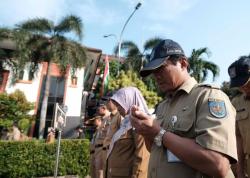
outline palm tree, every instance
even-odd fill
[[[191,56],[188,58],[190,66],[190,74],[199,82],[203,82],[207,79],[208,75],[208,72],[211,71],[213,75],[213,81],[219,74],[219,67],[215,64],[204,59],[204,54],[207,55],[208,59],[210,57],[211,53],[208,48],[201,48],[197,50],[193,49]]]
[[[159,43],[162,39],[158,37],[154,37],[146,41],[143,46],[143,51],[140,51],[139,47],[133,42],[131,41],[126,41],[122,42],[121,47],[121,51],[124,51],[125,53],[125,57],[126,59],[124,63],[124,69],[127,70],[132,70],[137,72],[140,70],[144,63],[146,63],[148,59],[149,53],[155,45]],[[117,56],[118,50],[118,46],[116,46],[114,50],[114,52]]]
[[[69,39],[64,35],[69,32],[73,32],[80,40],[83,34],[82,29],[82,22],[80,18],[72,15],[64,17],[56,26],[52,21],[42,18],[37,18],[26,21],[17,25],[17,30],[27,32],[31,34],[25,43],[26,49],[29,49],[27,57],[30,58],[24,61],[30,61],[34,69],[36,69],[37,64],[43,61],[47,62],[48,64],[47,70],[45,78],[45,90],[42,101],[41,108],[40,116],[39,133],[39,138],[42,138],[44,134],[45,124],[47,111],[48,99],[50,88],[50,84],[51,76],[50,78],[51,66],[52,62],[58,64],[62,73],[64,73],[70,64],[72,75],[74,75],[76,68],[82,67],[86,60],[86,55],[85,50],[80,44],[75,41]]]
[[[140,51],[139,47],[133,42],[131,41],[124,41],[121,45],[121,51],[124,51],[125,55],[125,61],[122,67],[123,70],[128,71],[126,70],[131,70],[136,73],[138,74],[140,70],[143,66],[145,64],[148,62],[151,50],[161,41],[162,41],[162,38],[158,37],[153,37],[155,38],[151,38],[146,41],[143,46],[143,51]],[[158,92],[156,86],[155,80],[150,76],[146,78],[141,79],[143,80],[149,90],[153,91]],[[117,56],[118,50],[118,46],[116,46],[114,50],[114,52]]]
[[[12,82],[13,84],[16,80],[20,71],[24,69],[26,61],[24,61],[28,59],[29,49],[25,47],[27,46],[25,44],[28,39],[30,34],[26,31],[18,29],[13,29],[2,27],[0,29],[0,39],[1,43],[8,46],[12,50],[5,50],[1,49],[0,53],[1,67],[2,69],[6,68],[4,66],[8,65],[9,66],[11,71],[12,71]]]

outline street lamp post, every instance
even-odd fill
[[[114,34],[109,34],[105,35],[102,37],[107,38],[113,36],[116,40],[118,43],[118,39],[116,35]]]
[[[120,62],[121,45],[122,41],[122,36],[126,26],[131,18],[134,14],[136,11],[137,10],[138,10],[141,5],[141,3],[138,3],[135,7],[134,11],[132,13],[126,21],[123,27],[119,37],[118,53],[118,58]]]
[[[105,38],[112,36],[115,37],[118,42],[118,60],[120,63],[121,50],[122,36],[125,29],[129,21],[132,17],[136,11],[137,10],[138,10],[141,5],[141,3],[138,3],[135,7],[134,11],[133,11],[126,21],[123,27],[119,37],[119,42],[117,36],[114,34],[112,34],[104,35],[104,39]],[[118,66],[118,76],[119,74],[119,64]]]

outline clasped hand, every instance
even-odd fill
[[[150,115],[146,113],[141,111],[138,106],[133,105],[131,108],[131,115],[130,120],[132,125],[136,130],[136,132],[150,139],[152,139],[159,133],[160,129],[160,125],[155,121],[154,120]]]

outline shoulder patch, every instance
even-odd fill
[[[221,88],[217,85],[213,84],[198,84],[198,87],[206,87],[215,89],[219,89]]]
[[[217,118],[224,118],[227,114],[226,108],[225,106],[225,102],[222,100],[211,98],[209,98],[208,101],[208,105],[210,113]]]

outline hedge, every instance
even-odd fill
[[[56,148],[57,142],[52,144],[44,143],[44,141],[32,140],[30,141],[0,141],[0,177],[9,178],[28,178],[32,177],[53,176],[56,159]],[[89,171],[89,141],[80,139],[68,140],[61,140],[60,156],[59,161],[58,176],[65,175],[77,175],[81,177],[88,175]]]

